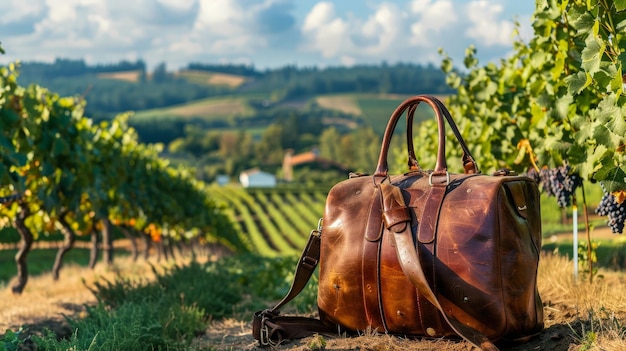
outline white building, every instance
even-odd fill
[[[264,172],[257,168],[247,170],[240,173],[239,180],[243,187],[276,187],[276,177],[270,173]]]

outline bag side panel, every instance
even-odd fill
[[[533,180],[521,178],[517,180],[507,182],[503,184],[500,201],[500,231],[501,271],[503,290],[503,296],[507,317],[507,329],[503,336],[508,339],[519,339],[537,333],[543,328],[543,307],[537,289],[537,273],[541,244],[541,219],[539,191]]]
[[[452,316],[461,322],[478,330],[491,339],[500,338],[506,327],[506,315],[502,293],[502,287],[499,245],[500,229],[497,206],[501,177],[481,176],[454,179],[448,187],[448,192],[442,204],[437,225],[435,255],[434,259],[435,281],[434,288],[444,309]]]
[[[375,187],[371,177],[361,177],[346,180],[335,185],[330,191],[327,198],[322,231],[320,253],[318,299],[318,307],[321,319],[326,323],[337,324],[349,330],[366,330],[375,318],[368,317],[368,313],[364,306],[366,297],[364,293],[364,269],[376,269],[376,258],[364,259],[364,243],[373,244],[365,240],[365,233],[371,206],[375,198]],[[369,262],[375,266],[369,268],[363,268],[363,262]],[[375,325],[371,327],[383,329],[382,325]]]

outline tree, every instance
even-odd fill
[[[339,160],[340,150],[340,135],[335,127],[331,127],[324,130],[320,136],[319,141],[320,156],[332,160]]]
[[[169,77],[167,72],[166,65],[165,63],[159,63],[155,68],[151,77],[154,82],[158,83],[162,83],[167,81]]]

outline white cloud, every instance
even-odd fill
[[[484,0],[470,2],[467,6],[467,14],[470,24],[467,30],[467,36],[486,46],[495,46],[497,45],[506,46],[511,44],[514,25],[510,19],[503,19],[499,20],[498,17],[503,13],[503,7],[500,3],[495,3]]]
[[[307,15],[304,20],[304,23],[301,29],[305,32],[309,32],[317,30],[321,27],[328,24],[333,21],[333,20],[336,15],[334,9],[334,4],[326,1],[318,2]]]
[[[411,4],[411,13],[414,17],[416,21],[411,26],[411,43],[418,46],[428,47],[437,44],[433,39],[440,39],[439,35],[445,29],[455,28],[457,25],[457,16],[455,12],[455,7],[450,0],[443,0],[431,2],[431,0],[414,0]]]
[[[361,32],[364,37],[372,39],[373,45],[363,47],[367,54],[376,54],[380,55],[388,50],[393,50],[393,44],[397,43],[399,39],[403,34],[404,21],[407,19],[402,16],[400,11],[395,4],[389,3],[382,3],[371,17],[364,24]]]
[[[460,8],[450,0],[414,0],[404,7],[400,7],[396,2],[387,1],[378,3],[372,7],[371,14],[364,18],[349,14],[343,15],[337,14],[333,3],[328,1],[318,2],[307,15],[302,27],[306,40],[301,46],[301,50],[309,52],[318,52],[325,58],[345,62],[345,57],[352,58],[348,61],[358,62],[403,61],[435,62],[440,58],[437,51],[439,45],[461,43],[463,38],[462,22],[458,20]]]
[[[201,1],[198,16],[194,25],[194,31],[205,32],[214,36],[235,36],[244,34],[244,30],[241,25],[246,21],[244,9],[240,7],[237,1],[223,0],[213,0],[209,1]]]
[[[329,2],[320,2],[314,6],[310,13],[306,16],[302,30],[307,41],[301,46],[306,51],[320,51],[323,57],[328,58],[334,57],[341,53],[347,44],[348,26],[346,22],[339,18],[335,17],[334,5]]]
[[[4,14],[0,18],[0,24],[6,24],[19,22],[29,18],[38,17],[42,15],[46,10],[45,0],[34,0],[30,1],[16,0],[4,0],[0,2],[0,13]]]
[[[405,19],[395,4],[387,2],[380,3],[368,18],[364,20],[354,16],[348,16],[340,17],[335,11],[334,3],[328,2],[319,2],[311,10],[306,17],[302,26],[302,31],[306,41],[299,47],[304,51],[319,51],[326,58],[335,58],[341,61],[355,62],[358,58],[379,56],[393,50],[395,45],[402,36]]]
[[[511,46],[512,19],[514,15],[506,12],[511,4],[502,0],[483,1],[453,0],[370,0],[362,2],[338,0],[158,0],[2,0],[0,4],[0,13],[11,14],[0,18],[0,42],[8,54],[0,57],[0,63],[19,59],[26,61],[51,61],[55,58],[84,58],[90,63],[109,63],[123,60],[145,59],[151,66],[165,61],[170,68],[183,66],[190,62],[249,62],[258,67],[274,67],[288,64],[327,65],[407,61],[424,63],[440,61],[437,49],[440,45],[453,56],[474,42],[480,51],[488,49],[490,57],[504,54]],[[520,21],[528,21],[533,8],[531,3],[529,13],[520,15]],[[527,23],[521,29],[525,37],[530,37]]]

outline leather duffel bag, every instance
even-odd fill
[[[406,100],[393,112],[386,128],[376,169],[373,175],[354,175],[332,187],[328,194],[322,225],[313,231],[296,270],[293,284],[287,296],[273,308],[255,313],[252,334],[263,345],[271,345],[284,339],[299,338],[315,333],[334,334],[372,329],[391,334],[428,337],[461,337],[484,350],[498,350],[494,343],[502,341],[523,341],[543,330],[543,309],[536,282],[541,240],[540,198],[536,181],[524,176],[517,176],[506,170],[497,171],[490,175],[482,174],[448,111],[440,100],[419,94]],[[424,171],[419,166],[414,153],[410,127],[416,106],[426,102],[435,112],[439,129],[438,153],[434,171]],[[302,290],[319,262],[318,307],[320,319],[280,315],[279,309]],[[391,138],[398,121],[407,112],[407,133],[410,172],[400,175],[389,175],[387,159]],[[445,155],[445,121],[447,121],[463,152],[463,174],[448,173]]]

